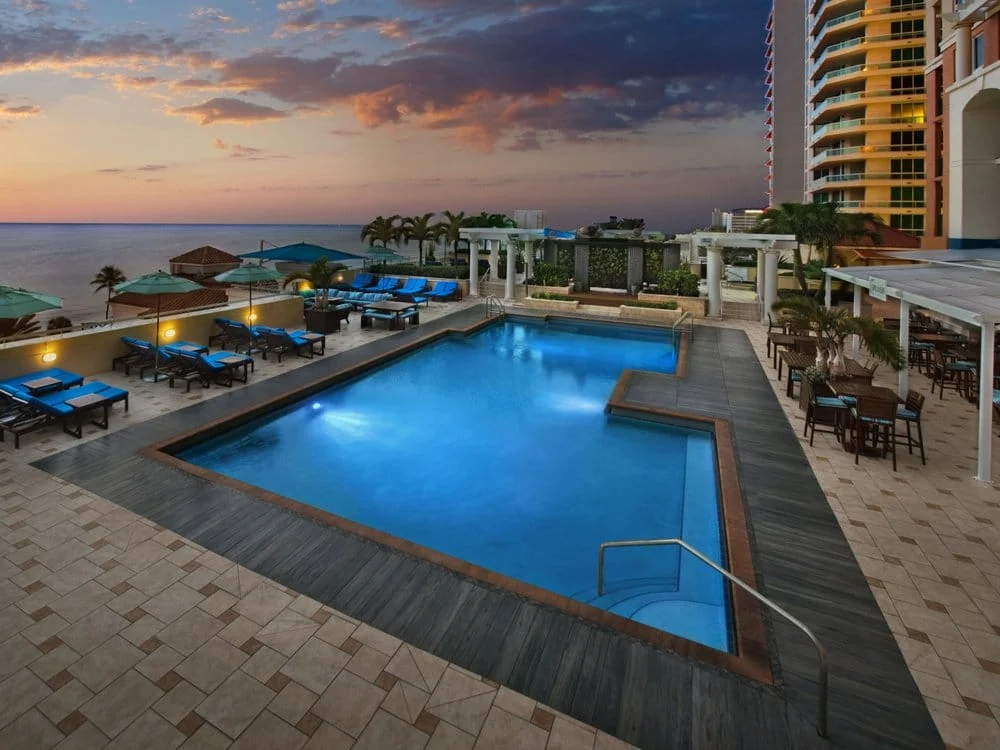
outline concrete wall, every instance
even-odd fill
[[[32,338],[0,344],[0,380],[51,367],[58,367],[85,376],[93,376],[110,370],[112,359],[125,351],[120,338],[125,335],[152,341],[155,336],[155,318],[115,322],[108,326],[46,337]],[[209,336],[217,331],[213,319],[219,316],[241,321],[245,318],[247,305],[238,303],[212,309],[162,317],[160,325],[161,344],[183,340],[207,345]],[[302,301],[299,297],[280,296],[254,302],[259,324],[275,327],[299,328],[303,323]],[[56,360],[47,364],[41,360],[46,352],[56,353]],[[169,329],[175,332],[169,340],[165,338]]]

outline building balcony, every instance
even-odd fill
[[[814,100],[819,98],[826,86],[835,83],[840,87],[854,80],[860,81],[874,75],[885,75],[887,71],[900,75],[923,73],[925,61],[906,61],[879,63],[864,63],[836,68],[827,72],[813,83],[810,93],[810,98]]]
[[[827,163],[839,163],[855,161],[862,161],[872,158],[880,158],[884,159],[886,154],[892,154],[893,158],[920,158],[926,155],[926,145],[886,145],[873,145],[855,146],[824,149],[810,157],[808,164],[809,169],[815,169]]]
[[[838,203],[839,207],[845,209],[852,209],[874,213],[878,213],[879,209],[892,209],[896,213],[913,213],[924,210],[925,206],[925,201],[878,201],[874,202],[858,201],[844,201]]]
[[[815,191],[822,189],[856,187],[868,185],[887,184],[894,186],[915,186],[922,185],[927,177],[924,173],[897,174],[886,172],[858,172],[829,175],[809,182],[809,190]]]
[[[880,118],[858,118],[833,122],[817,127],[810,137],[810,144],[815,147],[820,145],[824,138],[833,137],[841,138],[852,134],[863,133],[871,129],[915,129],[923,126],[923,118],[909,117],[884,117]]]
[[[825,47],[809,68],[812,74],[819,72],[827,61],[834,60],[847,55],[887,45],[908,47],[922,45],[926,35],[922,32],[904,32],[867,36],[856,37]]]
[[[955,0],[954,7],[955,12],[958,16],[957,21],[959,24],[966,25],[978,22],[983,21],[990,12],[1000,8],[1000,0]]]
[[[808,8],[810,17],[812,17],[816,23],[822,23],[831,18],[842,15],[858,7],[860,0],[811,0]]]
[[[816,104],[810,113],[815,125],[823,114],[832,114],[853,108],[863,107],[865,103],[870,101],[891,99],[893,101],[905,102],[922,101],[926,96],[926,87],[913,87],[904,89],[871,91],[851,92],[827,98]]]
[[[819,29],[812,29],[811,34],[814,44],[819,45],[829,33],[835,31],[839,32],[865,25],[869,21],[874,20],[881,16],[889,16],[907,18],[918,18],[922,16],[924,11],[924,2],[913,2],[902,6],[877,8],[871,9],[867,8],[861,9],[832,18],[824,23]]]

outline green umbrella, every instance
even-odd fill
[[[249,315],[248,319],[253,325],[254,317],[252,302],[253,284],[265,281],[274,281],[282,278],[282,274],[274,269],[253,263],[248,263],[214,277],[215,281],[231,283],[247,284],[249,291]]]
[[[156,321],[153,382],[160,380],[158,370],[159,348],[160,294],[169,293],[173,294],[190,292],[202,288],[200,284],[185,278],[168,274],[162,271],[152,273],[129,280],[115,286],[113,290],[119,293],[126,292],[131,292],[142,295],[156,295]]]
[[[41,294],[22,289],[0,286],[0,319],[14,319],[53,309],[62,308],[62,299],[55,296]]]

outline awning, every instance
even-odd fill
[[[365,257],[358,255],[309,243],[302,242],[275,248],[270,248],[240,255],[241,258],[252,258],[297,263],[310,264],[324,257],[330,262],[363,261]]]

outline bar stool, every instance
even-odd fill
[[[931,375],[932,361],[932,353],[935,348],[935,344],[924,342],[910,342],[909,347],[909,364],[917,368],[918,372],[922,372],[929,376]]]

